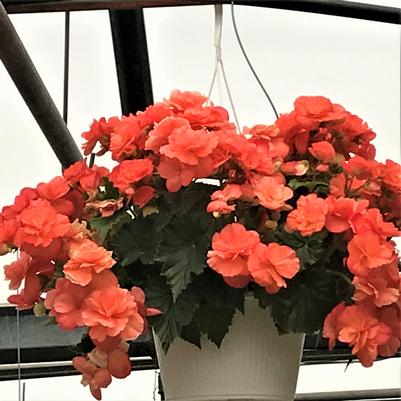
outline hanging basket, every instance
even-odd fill
[[[253,298],[247,298],[245,304],[245,315],[237,312],[234,317],[229,332],[225,337],[220,348],[204,337],[200,349],[178,337],[170,347],[166,355],[162,349],[159,341],[155,338],[156,347],[166,401],[266,400],[271,401],[292,401],[294,398],[304,338],[304,334],[279,335],[269,314],[266,310],[260,308],[257,301]]]

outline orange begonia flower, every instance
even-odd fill
[[[266,289],[268,293],[277,293],[281,287],[287,287],[286,282],[283,278],[293,278],[300,268],[300,262],[296,255],[295,251],[291,248],[287,246],[278,244],[273,242],[267,245],[259,243],[254,249],[248,260],[248,268],[251,275],[255,282]]]
[[[164,145],[160,148],[160,153],[170,158],[177,158],[180,162],[194,166],[198,164],[199,160],[211,154],[218,144],[218,137],[202,129],[198,130],[194,130],[189,127],[175,128],[168,139],[168,144]]]
[[[19,217],[20,225],[16,233],[14,240],[15,245],[20,247],[25,243],[31,244],[35,246],[42,246],[46,247],[50,245],[53,240],[66,234],[70,230],[70,225],[68,217],[64,215],[58,214],[48,201],[40,199],[38,200],[33,200],[27,208],[22,211]]]
[[[62,197],[69,192],[70,188],[66,179],[62,177],[58,176],[53,179],[47,183],[42,183],[38,184],[37,188],[37,192],[40,197],[47,200],[51,201]]]
[[[81,383],[85,386],[89,385],[91,393],[96,400],[101,400],[101,388],[107,388],[110,383],[111,383],[112,379],[110,372],[105,368],[100,368],[92,362],[81,356],[73,358],[73,367],[82,373],[82,379]]]
[[[325,319],[323,327],[323,337],[328,338],[329,342],[329,350],[333,350],[339,333],[338,323],[337,322],[338,318],[342,313],[345,309],[345,303],[340,303],[332,309]]]
[[[354,274],[362,276],[365,276],[369,274],[369,269],[377,268],[378,267],[389,264],[395,259],[395,248],[393,244],[380,238],[376,233],[370,231],[364,232],[366,233],[354,235],[347,247],[349,255],[347,259],[347,268]]]
[[[112,251],[108,251],[104,248],[99,246],[88,238],[81,241],[71,243],[68,254],[69,255],[69,259],[63,268],[64,276],[74,283],[83,286],[87,285],[91,280],[95,273],[100,273],[104,270],[109,269],[117,262],[112,257]]]
[[[213,235],[212,240],[212,250],[208,252],[208,258],[207,262],[210,267],[225,277],[232,277],[240,275],[247,276],[248,272],[247,261],[255,247],[260,241],[259,234],[255,231],[247,231],[243,225],[238,223],[233,223],[225,226],[222,231]]]
[[[308,149],[312,156],[324,163],[328,163],[334,159],[335,154],[335,150],[332,144],[326,141],[322,141],[320,142],[314,142]]]
[[[288,231],[299,231],[304,236],[312,235],[313,233],[321,231],[325,224],[328,207],[324,200],[313,193],[306,196],[301,196],[297,202],[297,208],[289,213],[285,226]]]
[[[144,178],[150,176],[153,172],[153,164],[151,160],[147,159],[135,159],[133,160],[125,160],[123,161],[113,169],[109,176],[110,180],[116,188],[118,188],[121,192],[125,192],[130,188],[132,184],[138,182]]]
[[[94,340],[103,341],[108,336],[113,337],[119,335],[125,340],[131,340],[136,338],[143,333],[144,327],[144,320],[138,311],[138,306],[135,301],[133,294],[127,290],[116,287],[110,287],[106,289],[94,291],[87,297],[84,303],[82,314],[84,324],[90,327],[89,334]]]
[[[275,177],[266,176],[252,183],[254,193],[258,199],[260,205],[264,206],[265,208],[273,210],[277,210],[282,209],[285,205],[287,200],[292,198],[293,192],[290,188],[284,185]]]
[[[346,307],[344,311],[338,316],[337,321],[339,329],[338,339],[343,342],[348,343],[352,348],[352,353],[357,355],[363,366],[368,367],[372,365],[378,354],[378,347],[384,344],[390,339],[391,333],[391,329],[385,324],[380,322],[374,315],[373,309],[365,305],[352,305]]]
[[[354,228],[354,224],[358,217],[362,216],[369,204],[368,200],[357,201],[353,199],[344,197],[336,198],[332,196],[328,196],[326,199],[326,203],[328,206],[328,213],[327,213],[325,226],[327,230],[333,233],[340,233],[345,231],[350,228]]]

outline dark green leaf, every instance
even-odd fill
[[[154,328],[162,344],[163,348],[166,352],[174,339],[180,335],[182,327],[188,325],[192,319],[196,309],[196,299],[194,291],[190,287],[183,291],[174,303],[170,289],[162,278],[158,278],[149,283],[149,287],[145,289],[147,300],[147,306],[157,308],[163,313],[148,319]]]
[[[157,251],[161,241],[161,234],[157,231],[154,223],[155,221],[151,215],[145,218],[139,217],[133,220],[128,224],[123,227],[115,237],[113,241],[113,248],[122,266],[127,266],[139,260],[145,264],[153,264],[157,255]]]
[[[272,316],[280,330],[285,333],[290,332],[303,332],[311,334],[322,328],[324,319],[334,306],[344,300],[344,295],[338,291],[339,286],[343,287],[350,285],[346,276],[331,274],[327,270],[316,268],[302,271],[293,279],[288,282],[288,288],[281,289],[279,293],[269,298],[269,302],[271,306]]]
[[[123,225],[128,223],[132,221],[131,216],[124,210],[122,210],[109,217],[98,217],[92,218],[89,222],[91,229],[95,230],[99,236],[102,243],[114,236],[117,232]]]
[[[210,305],[199,307],[199,309],[196,312],[195,318],[199,325],[200,331],[205,334],[207,334],[208,338],[220,348],[222,341],[229,330],[235,311],[236,312],[235,308],[220,308]]]

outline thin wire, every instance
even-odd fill
[[[18,401],[22,401],[21,382],[21,352],[20,333],[20,312],[18,308],[17,308],[16,312],[16,316],[17,340],[17,367],[18,387]]]
[[[238,131],[240,131],[240,126],[238,118],[234,104],[230,89],[229,90],[228,82],[224,67],[223,61],[221,58],[220,63],[220,65],[223,77],[224,83],[226,87],[227,92],[231,106],[234,116],[235,121],[237,126]]]
[[[215,60],[215,67],[210,87],[206,104],[209,104],[210,99],[214,86],[215,85],[219,67],[221,71],[223,78],[224,83],[230,103],[233,113],[235,121],[238,131],[240,131],[240,126],[232,95],[229,86],[227,76],[226,74],[222,57],[221,45],[222,35],[222,24],[223,20],[222,16],[223,11],[222,4],[215,4],[215,53],[216,51]]]
[[[264,86],[258,76],[246,52],[241,40],[238,30],[235,17],[234,8],[234,1],[232,1],[231,4],[231,10],[232,22],[236,38],[246,61],[254,76],[262,90],[267,98],[274,113],[276,118],[280,118],[277,111],[272,100]]]
[[[17,366],[18,388],[18,400],[20,401],[24,401],[25,399],[25,383],[23,383],[22,388],[21,390],[21,337],[20,320],[20,311],[17,307],[16,311],[16,315],[17,343]],[[19,251],[17,251],[17,258],[19,258]],[[17,295],[19,292],[19,290],[17,290]]]
[[[65,23],[64,46],[64,77],[63,100],[63,118],[66,124],[68,119],[68,106],[69,84],[69,64],[70,32],[70,12],[66,10],[65,15]]]

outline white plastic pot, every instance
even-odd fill
[[[294,398],[304,338],[302,334],[279,335],[267,310],[261,309],[254,298],[247,298],[245,304],[245,315],[237,312],[220,348],[218,348],[206,338],[202,338],[201,349],[177,337],[165,355],[156,337],[155,341],[164,392],[167,401],[203,401],[238,400],[292,401]]]

